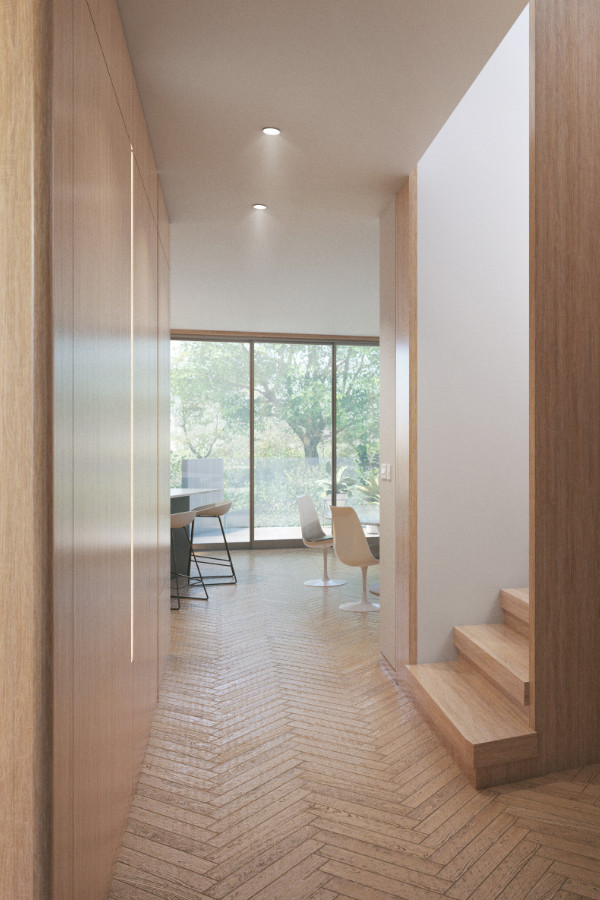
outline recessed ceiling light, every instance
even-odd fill
[[[253,207],[256,210],[266,210],[267,208],[267,206],[263,204],[257,203],[259,204],[254,204]]]
[[[262,130],[264,134],[272,136],[275,136],[280,134],[280,129],[273,127],[266,127],[262,129]]]

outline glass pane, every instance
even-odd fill
[[[306,493],[311,496],[320,515],[325,512],[325,497],[331,493],[332,391],[332,350],[330,346],[263,343],[255,345],[255,538],[259,541],[301,537],[297,497]]]
[[[223,520],[229,542],[249,541],[250,505],[249,489],[250,479],[250,391],[249,384],[250,362],[250,343],[198,341],[171,341],[171,487],[196,488],[203,492],[191,497],[190,506],[198,506],[224,499],[233,501],[231,510]],[[199,542],[222,538],[217,520],[209,519],[205,522],[199,519],[195,522],[194,535]]]
[[[338,503],[346,501],[356,508],[367,533],[377,533],[379,520],[379,347],[338,345],[336,349],[336,442]]]

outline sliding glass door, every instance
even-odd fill
[[[198,505],[226,498],[234,502],[225,522],[229,542],[250,546],[301,540],[296,497],[308,492],[324,522],[331,503],[350,503],[379,508],[379,345],[372,343],[339,343],[331,341],[177,339],[172,340],[171,401],[171,487],[202,490],[192,501]],[[219,536],[209,521],[202,538],[207,541]]]
[[[255,343],[254,359],[254,540],[277,540],[301,537],[298,515],[297,496],[309,493],[317,506],[322,506],[325,494],[331,494],[332,406],[332,346],[319,344]]]
[[[251,540],[250,523],[250,377],[251,345],[247,342],[171,341],[171,488],[198,489],[199,493],[192,498],[193,505],[202,505],[226,499],[233,501],[231,510],[224,521],[229,540],[246,543]],[[199,519],[195,524],[195,536],[204,540],[221,537],[218,521],[209,518],[206,523]]]

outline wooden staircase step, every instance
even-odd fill
[[[454,627],[454,642],[458,651],[486,676],[508,697],[523,706],[529,704],[529,645],[528,638],[504,624],[492,624]]]
[[[522,760],[531,759],[537,755],[537,733],[529,727],[522,712],[484,676],[465,660],[454,662],[412,665],[408,666],[408,682],[424,712],[450,748],[466,773],[477,787],[484,786],[477,776],[480,770]]]
[[[514,588],[500,590],[500,600],[504,615],[505,624],[514,630],[527,637],[529,636],[529,588]]]

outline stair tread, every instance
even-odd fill
[[[460,734],[474,747],[522,737],[534,736],[536,732],[530,728],[517,708],[481,674],[464,662],[421,664],[407,667],[411,675],[418,682]]]
[[[529,588],[509,588],[507,589],[503,589],[503,593],[504,592],[513,596],[519,599],[520,601],[529,604]]]
[[[463,635],[481,651],[491,657],[518,679],[524,683],[529,683],[529,642],[526,637],[503,624],[458,626],[454,630]]]

